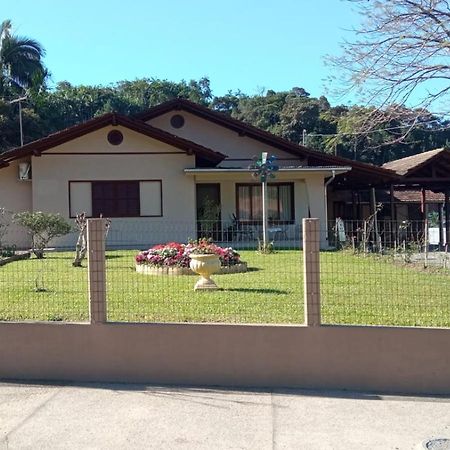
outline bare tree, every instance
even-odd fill
[[[75,224],[77,230],[78,230],[79,234],[76,245],[76,254],[74,260],[72,264],[75,267],[81,267],[82,260],[84,259],[87,251],[86,230],[87,224],[86,213],[84,212],[76,215]]]
[[[353,92],[368,105],[376,106],[372,113],[362,122],[362,128],[373,127],[394,120],[402,121],[405,129],[397,133],[396,140],[400,139],[414,127],[420,125],[424,116],[430,116],[429,111],[441,115],[447,113],[450,94],[450,8],[448,0],[347,0],[355,5],[363,20],[361,26],[355,30],[355,40],[343,42],[343,55],[327,59],[333,66],[337,67],[341,76],[339,82],[341,94]],[[404,105],[408,105],[416,112],[414,114]]]
[[[75,257],[72,264],[75,267],[82,267],[82,262],[86,255],[87,251],[87,217],[85,212],[76,215],[75,224],[76,228],[79,233],[75,249],[76,251]],[[105,220],[105,239],[106,241],[111,225],[111,219],[107,218]]]

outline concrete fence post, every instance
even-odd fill
[[[308,326],[320,326],[321,322],[320,309],[320,263],[319,259],[320,251],[320,223],[319,219],[303,219],[303,248],[304,270],[304,294],[305,324]]]
[[[105,256],[105,219],[89,219],[87,222],[87,243],[88,265],[88,278],[89,302],[90,322],[93,324],[106,322],[106,279]]]

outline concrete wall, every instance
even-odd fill
[[[61,324],[26,324],[0,323],[0,379],[19,379],[85,381],[109,381],[204,385],[239,386],[283,386],[309,388],[343,389],[432,394],[450,394],[450,330],[376,327],[334,327],[216,325],[200,324],[108,324],[103,325]]]

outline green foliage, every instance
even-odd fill
[[[439,227],[440,225],[439,214],[437,211],[433,211],[433,212],[428,213],[428,218],[429,226],[432,227]]]
[[[320,151],[379,165],[391,160],[444,146],[450,141],[450,129],[447,122],[424,111],[417,117],[417,111],[404,110],[404,120],[392,119],[364,133],[364,126],[370,119],[373,108],[357,106],[331,106],[326,97],[313,98],[302,88],[294,88],[290,91],[279,92],[269,91],[264,94],[249,96],[239,92],[228,92],[225,96],[213,97],[207,79],[173,82],[151,78],[129,81],[122,81],[110,86],[74,86],[67,82],[60,82],[54,90],[44,90],[32,93],[23,108],[24,140],[28,142],[110,111],[133,115],[165,101],[177,98],[186,98],[272,133],[298,144],[302,143],[303,129],[307,132],[307,146]],[[18,109],[17,105],[10,105],[0,97],[0,152],[20,144]],[[405,139],[398,139],[411,124],[407,117],[414,117],[417,122]]]
[[[264,245],[264,242],[260,239],[258,239],[258,245],[257,249],[258,253],[264,254],[268,254],[275,253],[274,241],[269,242]]]
[[[42,61],[45,51],[41,44],[35,40],[27,37],[18,36],[11,33],[12,24],[10,20],[5,20],[0,25],[0,95],[23,92],[27,88],[35,88],[43,85],[47,72]]]
[[[23,212],[14,214],[13,219],[14,221],[25,228],[32,239],[32,246],[33,252],[38,259],[44,258],[44,249],[52,239],[68,234],[71,230],[70,224],[58,214],[46,213],[38,211],[34,212],[25,211]]]
[[[0,246],[0,257],[7,258],[14,256],[16,252],[16,246],[14,245],[10,246],[8,246],[4,247]]]
[[[219,204],[207,196],[203,199],[203,203],[198,211],[198,219],[200,227],[203,233],[206,233],[207,236],[210,236],[213,231],[217,228],[217,222],[220,217],[220,213],[221,209]]]

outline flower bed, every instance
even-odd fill
[[[202,254],[214,254],[218,255],[221,263],[221,269],[219,273],[233,273],[244,272],[248,269],[246,263],[240,260],[240,256],[232,247],[224,248],[220,247],[208,240],[204,239],[196,241],[191,241],[187,244],[172,242],[165,244],[157,245],[148,250],[140,252],[135,258],[136,262],[136,271],[140,273],[158,275],[191,275],[193,273],[189,267],[191,253]]]

